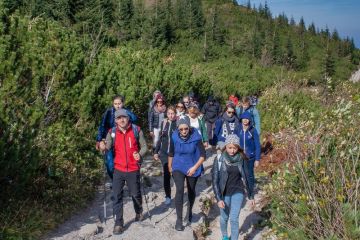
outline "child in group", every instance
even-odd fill
[[[168,205],[171,203],[171,189],[170,182],[171,176],[168,167],[168,157],[170,146],[170,141],[172,134],[176,128],[176,110],[174,106],[170,106],[167,110],[167,118],[163,120],[160,130],[160,137],[158,142],[154,151],[154,160],[160,160],[162,164],[163,168],[163,182],[165,193],[166,198],[165,199],[165,204]]]
[[[242,204],[246,190],[251,206],[255,206],[254,194],[253,189],[254,184],[251,184],[249,176],[248,158],[240,147],[240,140],[238,136],[234,134],[231,134],[226,137],[224,150],[220,156],[214,160],[212,172],[212,183],[218,207],[220,208],[220,226],[223,238],[223,240],[229,240],[227,229],[228,221],[230,217],[231,237],[232,240],[237,240],[239,233],[239,217]]]

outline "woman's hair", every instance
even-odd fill
[[[176,109],[175,106],[172,105],[167,108],[167,112],[170,110],[174,112],[175,113],[176,113]]]
[[[124,96],[120,95],[116,95],[113,97],[113,101],[114,101],[118,99],[122,102],[123,102],[124,104],[125,100]]]
[[[200,113],[199,109],[195,107],[191,107],[188,109],[188,113],[190,114],[194,113],[198,116]]]
[[[251,101],[250,97],[246,96],[248,97],[243,97],[242,99],[242,103],[246,103],[250,104],[251,102]]]

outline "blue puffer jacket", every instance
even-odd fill
[[[251,119],[251,125],[255,127],[257,131],[257,132],[260,136],[260,128],[261,130],[260,123],[260,116],[258,111],[255,106],[250,106],[250,107],[244,110],[242,107],[237,107],[236,109],[236,113],[239,119],[240,119],[242,114],[245,112],[246,112],[250,113]]]
[[[250,123],[250,127],[246,130],[243,129],[243,125],[241,124],[237,133],[240,139],[240,147],[242,148],[249,159],[254,159],[258,161],[260,160],[261,156],[261,147],[260,142],[259,135],[256,129],[251,124],[251,116],[249,112],[244,112],[240,117],[240,119],[249,119]]]
[[[107,132],[108,134],[109,129],[112,129],[115,125],[115,108],[113,107],[107,109],[102,118],[100,125],[98,129],[98,133],[96,139],[96,141],[101,141],[101,140],[106,138]],[[129,110],[124,108],[129,116],[130,118],[131,123],[136,123],[137,119],[136,115],[132,112]]]
[[[191,136],[185,141],[184,139],[180,138],[179,131],[175,130],[172,135],[172,139],[174,146],[174,155],[172,165],[172,171],[179,171],[186,175],[189,169],[195,165],[198,161],[200,157],[200,151],[198,146],[199,142],[202,144],[202,138],[200,134],[196,130],[192,129],[191,132]],[[201,175],[203,168],[199,167],[196,171],[193,177],[197,177]]]

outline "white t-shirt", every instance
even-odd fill
[[[192,119],[194,118],[190,118],[190,126],[198,130],[198,131],[201,136],[201,132],[198,118]]]

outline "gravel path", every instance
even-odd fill
[[[197,196],[193,210],[193,223],[187,226],[183,232],[179,232],[174,229],[176,217],[173,200],[169,208],[163,203],[165,195],[162,186],[161,165],[149,158],[145,159],[142,170],[145,176],[148,176],[153,186],[145,188],[148,198],[148,202],[149,208],[152,218],[148,217],[145,199],[143,202],[144,215],[146,218],[142,223],[134,222],[135,213],[133,207],[132,201],[125,189],[124,208],[125,232],[120,235],[112,235],[114,223],[112,216],[112,209],[111,192],[108,188],[106,200],[107,206],[107,216],[106,224],[103,220],[104,187],[100,187],[92,204],[86,209],[71,218],[55,230],[43,238],[46,239],[58,240],[103,239],[145,240],[161,239],[162,240],[181,240],[194,239],[194,234],[193,230],[203,221],[199,199],[204,195],[208,195],[212,192],[211,183],[211,167],[215,155],[208,151],[208,158],[204,165],[206,171],[197,183]],[[240,239],[266,239],[261,235],[267,230],[256,228],[256,224],[263,219],[258,213],[251,210],[248,205],[245,205],[240,214]],[[216,240],[221,239],[221,235],[219,225],[219,211],[215,204],[211,209],[209,216],[211,220],[210,225],[210,233],[205,239]],[[175,193],[175,187],[172,181],[172,197]],[[184,205],[187,204],[187,196],[184,196]],[[256,198],[258,199],[261,195],[257,193]],[[184,217],[185,215],[186,206],[184,206]]]

